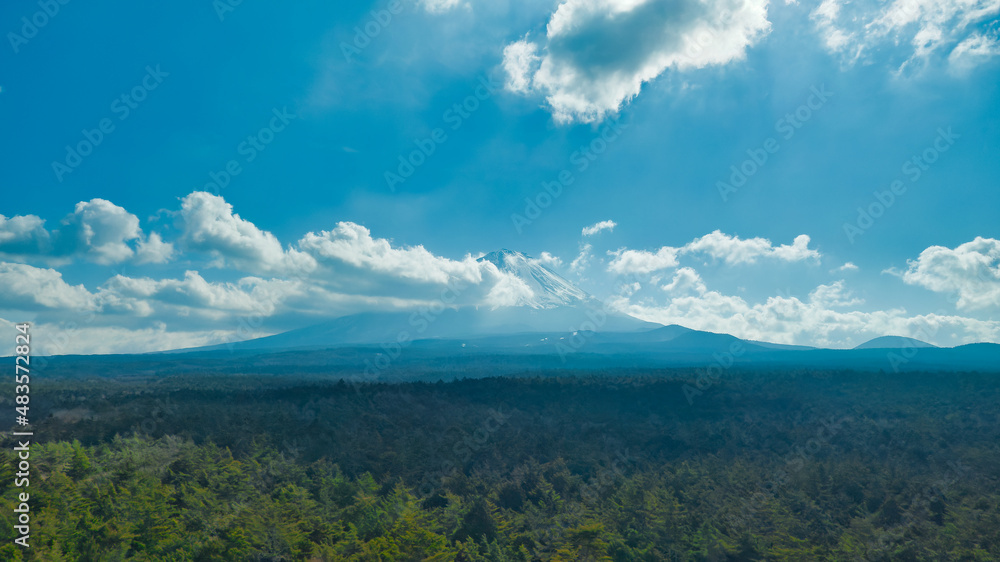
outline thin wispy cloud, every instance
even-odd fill
[[[618,224],[610,220],[605,220],[583,228],[582,231],[582,235],[586,237],[595,235],[605,230],[612,231]]]

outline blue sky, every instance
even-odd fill
[[[856,2],[569,0],[558,2],[428,0],[366,3],[302,2],[279,8],[255,2],[177,5],[17,2],[0,7],[6,42],[0,49],[0,115],[9,132],[0,142],[5,164],[0,169],[0,318],[4,324],[34,320],[45,352],[146,351],[266,335],[346,313],[427,305],[456,278],[474,283],[462,305],[516,305],[509,281],[473,259],[501,247],[524,251],[600,298],[645,319],[781,342],[848,347],[890,332],[946,345],[1000,340],[1000,48],[997,0]],[[567,179],[553,199],[542,186]],[[400,169],[400,157],[420,164]]]

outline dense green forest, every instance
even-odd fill
[[[126,373],[33,379],[32,414],[44,415],[31,448],[31,548],[23,549],[12,544],[16,500],[14,444],[8,436],[0,453],[4,560],[363,560],[368,561],[695,560],[1000,560],[1000,386],[996,374],[732,371],[718,380],[697,382],[694,370],[623,370],[600,374],[557,371],[520,377],[473,378],[443,382],[356,385],[321,376],[130,376]]]

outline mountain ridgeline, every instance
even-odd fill
[[[641,320],[614,310],[530,256],[504,248],[478,258],[479,262],[489,262],[515,284],[516,299],[505,306],[445,307],[431,313],[415,311],[369,312],[354,314],[267,337],[174,352],[265,354],[310,350],[310,362],[321,362],[322,350],[375,348],[374,353],[390,353],[394,361],[403,347],[417,351],[421,360],[433,357],[466,358],[477,355],[507,355],[511,364],[528,364],[542,357],[554,358],[561,364],[575,368],[601,368],[622,364],[646,366],[719,366],[831,367],[867,370],[989,370],[1000,363],[1000,345],[985,343],[943,349],[909,337],[880,336],[851,349],[826,349],[744,340],[731,335],[692,330],[678,325],[665,326]],[[343,360],[344,353],[329,355],[332,362]]]

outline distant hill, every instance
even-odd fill
[[[938,347],[931,344],[912,338],[900,336],[882,336],[870,340],[855,347],[854,349],[891,349],[914,348],[933,348]]]

